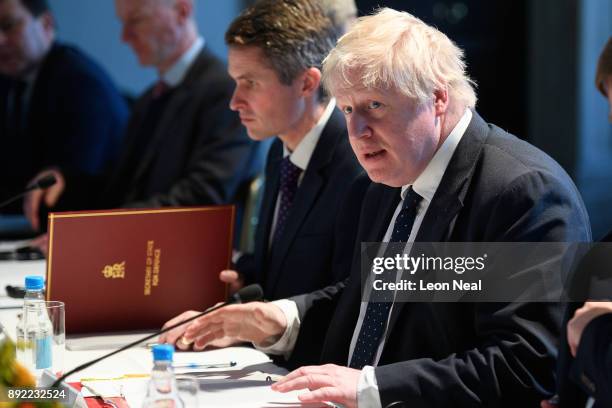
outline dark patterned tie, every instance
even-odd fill
[[[376,351],[378,348],[383,335],[393,301],[393,297],[390,293],[388,298],[381,302],[376,302],[370,301],[367,306],[362,325],[357,340],[350,363],[351,368],[361,369],[366,365],[372,364]],[[395,220],[390,242],[406,243],[409,237],[416,217],[418,206],[422,198],[411,187],[407,193],[400,212]],[[381,276],[385,280],[395,280],[395,273],[389,271]],[[393,251],[387,250],[384,257],[394,256]]]
[[[154,99],[157,99],[164,95],[170,88],[170,87],[163,79],[159,79],[155,84],[153,87],[152,91],[152,95]]]
[[[274,234],[274,242],[281,238],[285,228],[287,220],[293,204],[298,185],[298,180],[302,170],[291,162],[288,155],[281,161],[280,188],[280,203],[277,218],[276,226]]]

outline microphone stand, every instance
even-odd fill
[[[237,303],[244,303],[260,299],[262,294],[260,285],[249,285],[235,294],[226,302],[208,309],[207,310],[154,333],[126,345],[118,349],[93,360],[80,365],[64,374],[55,380],[51,387],[56,387],[69,376],[101,361],[118,353],[133,347],[145,341],[153,338],[187,323],[207,314],[226,306]],[[259,293],[253,296],[248,296],[243,299],[240,294],[249,292],[249,288],[253,292],[252,287],[258,286]],[[242,292],[246,289],[246,292]]]
[[[53,185],[57,182],[56,178],[53,176],[46,176],[28,186],[22,191],[16,195],[11,197],[0,203],[0,209],[15,201],[24,196],[31,191],[39,189],[45,189]]]

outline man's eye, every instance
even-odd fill
[[[345,106],[342,110],[344,114],[348,114],[352,113],[352,107],[348,106],[346,108]]]
[[[376,101],[373,101],[368,104],[368,109],[377,109],[381,107],[382,105],[382,104]]]

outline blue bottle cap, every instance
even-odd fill
[[[41,276],[26,276],[25,281],[26,290],[42,290],[44,287],[44,278]]]
[[[154,361],[172,361],[173,359],[174,347],[169,344],[159,344],[152,347]]]

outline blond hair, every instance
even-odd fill
[[[444,34],[408,13],[386,8],[382,8],[373,15],[360,18],[350,31],[339,40],[336,46],[326,58],[323,65],[323,79],[325,87],[333,94],[337,89],[359,86],[369,88],[388,89],[394,87],[407,96],[422,104],[432,99],[435,90],[448,90],[451,102],[461,103],[466,107],[474,107],[476,103],[475,84],[466,74],[462,50],[458,47]]]

